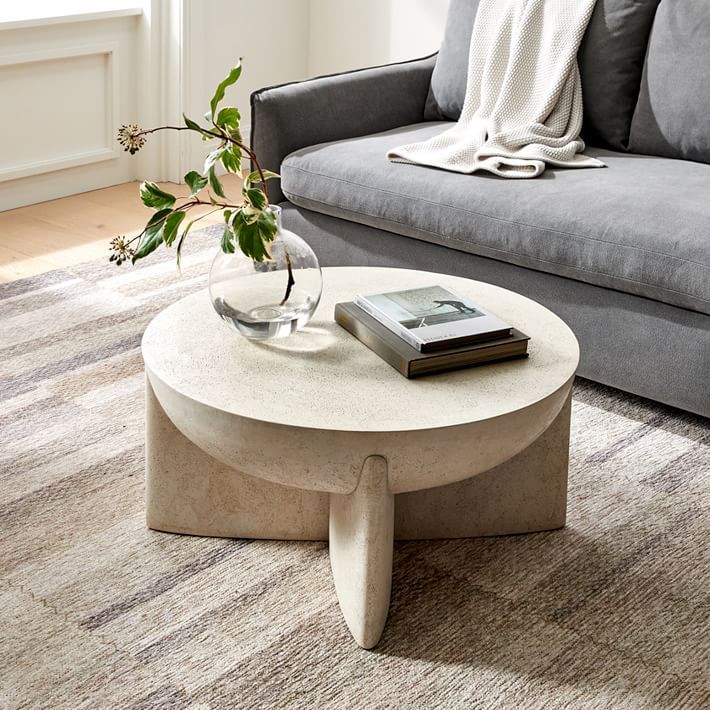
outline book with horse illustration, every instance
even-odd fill
[[[424,352],[445,348],[468,345],[511,335],[511,326],[479,305],[443,286],[433,285],[414,289],[355,296],[355,304],[418,350]]]

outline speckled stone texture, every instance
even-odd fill
[[[392,569],[394,521],[394,497],[388,487],[387,462],[382,456],[371,456],[365,460],[357,488],[350,495],[330,494],[329,547],[332,572],[337,595],[347,625],[358,645],[367,649],[374,647],[379,641],[387,619],[390,601]]]
[[[279,485],[241,472],[212,458],[181,434],[164,413],[147,382],[147,436],[146,465],[150,473],[146,480],[146,514],[149,527],[155,530],[194,535],[285,540],[328,540],[330,498],[328,493]],[[454,484],[395,495],[394,537],[398,540],[417,540],[515,534],[554,529],[564,526],[566,513],[568,450],[570,407],[568,402],[550,427],[526,449],[497,467]]]
[[[197,294],[176,303],[153,320],[142,339],[147,381],[147,521],[152,528],[174,532],[259,538],[322,539],[329,502],[331,555],[336,591],[348,626],[359,644],[370,649],[380,639],[389,603],[396,495],[411,494],[397,514],[400,526],[417,539],[425,528],[431,537],[503,534],[556,528],[564,524],[569,432],[569,396],[579,354],[575,337],[561,320],[531,300],[490,285],[439,274],[378,268],[325,269],[325,293],[309,332],[285,342],[252,343],[233,334],[215,320],[205,294]],[[415,381],[406,380],[332,321],[334,304],[360,293],[442,282],[532,335],[529,359],[464,370]],[[479,487],[475,477],[489,471]]]

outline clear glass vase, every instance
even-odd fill
[[[248,339],[263,340],[288,336],[306,325],[310,320],[320,300],[322,288],[322,276],[318,260],[310,246],[298,235],[282,228],[280,206],[271,206],[278,222],[278,232],[271,246],[271,260],[257,263],[237,249],[234,254],[226,254],[220,248],[212,264],[209,276],[209,289],[212,303],[219,316]]]

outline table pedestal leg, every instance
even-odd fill
[[[388,615],[391,587],[394,521],[394,497],[388,487],[386,460],[378,455],[366,458],[356,490],[348,495],[330,494],[329,547],[331,565],[338,600],[347,625],[357,643],[364,648],[372,648],[379,641]]]

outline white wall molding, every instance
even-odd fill
[[[52,6],[47,6],[40,9],[20,3],[14,6],[8,6],[0,8],[0,31],[45,27],[49,25],[88,22],[99,20],[140,15],[142,11],[140,0],[103,0],[100,7],[96,2],[90,11],[84,4],[63,0],[62,4],[56,3]]]
[[[48,50],[37,50],[12,54],[0,54],[0,73],[4,67],[37,64],[55,60],[95,56],[104,57],[104,121],[103,125],[104,143],[101,147],[79,152],[75,151],[49,159],[31,160],[4,167],[0,164],[0,182],[98,162],[118,158],[120,154],[114,136],[114,129],[118,122],[119,88],[119,46],[116,42],[65,47]]]
[[[124,152],[116,141],[116,131],[121,123],[137,121],[140,107],[137,85],[142,80],[138,62],[140,15],[131,13],[62,22],[0,29],[0,101],[0,211],[133,180],[137,172],[136,159]]]
[[[188,0],[155,0],[161,4],[161,18],[158,33],[160,38],[158,43],[159,65],[159,119],[156,125],[168,125],[183,126],[182,114],[189,99],[190,87],[186,70],[190,62],[190,46],[186,36],[186,29],[190,27],[192,3]],[[167,131],[161,134],[162,139],[159,171],[160,179],[175,182],[180,182],[184,173],[185,157],[187,150],[186,132]]]
[[[145,0],[139,39],[140,53],[139,64],[143,68],[141,85],[138,89],[141,109],[137,122],[145,128],[166,125],[182,125],[182,113],[189,100],[191,89],[190,74],[191,54],[189,36],[194,31],[193,22],[198,24],[203,12],[194,12],[192,0]],[[152,134],[147,145],[136,158],[137,174],[142,179],[180,181],[185,171],[186,156],[188,152],[187,139],[184,133],[166,131]]]

